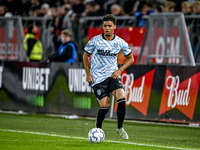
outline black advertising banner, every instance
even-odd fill
[[[63,63],[47,63],[25,62],[0,62],[0,110],[22,110],[28,112],[65,114],[69,115],[74,114],[84,116],[96,116],[99,108],[100,108],[92,89],[86,80],[86,74],[82,63],[71,64]],[[167,121],[192,122],[200,123],[200,92],[199,88],[200,78],[200,67],[190,67],[151,65],[132,65],[121,74],[123,84],[125,89],[126,103],[127,109],[126,118],[131,119]],[[112,117],[116,118],[117,103],[115,101],[113,109],[114,113]]]
[[[18,110],[18,109],[32,112],[33,111],[34,112],[38,109],[35,106],[41,107],[44,106],[44,95],[49,89],[49,82],[50,68],[44,63],[34,63],[14,62],[3,62],[2,65],[3,70],[2,75],[2,91],[0,91],[0,107],[1,109],[5,109]]]
[[[49,81],[50,69],[46,64],[40,63],[31,63],[11,62],[4,62],[3,71],[3,87],[6,91],[10,95],[17,101],[22,103],[26,103],[32,96],[37,95],[44,95],[47,90],[48,92],[49,85]]]
[[[5,62],[1,68],[3,68],[2,77],[2,89],[0,92],[0,109],[9,110],[21,110],[30,112],[47,113],[56,113],[69,114],[86,115],[95,116],[99,107],[95,97],[91,88],[86,81],[86,75],[82,65],[76,64],[73,65],[64,63],[51,63],[51,64],[31,62],[32,63],[16,62]]]

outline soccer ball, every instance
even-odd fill
[[[105,140],[105,135],[103,130],[99,128],[94,128],[90,130],[88,134],[89,141],[93,143],[99,143],[103,142],[104,138]]]

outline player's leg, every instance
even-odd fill
[[[109,100],[110,93],[108,89],[108,84],[110,79],[106,79],[106,80],[98,84],[93,87],[95,95],[96,95],[98,101],[101,108],[99,109],[97,117],[97,121],[96,126],[97,128],[101,128],[102,127],[102,123],[105,118],[105,117],[109,110],[110,106],[110,98]]]
[[[110,101],[108,96],[105,97],[100,100],[99,99],[99,104],[101,108],[99,109],[97,117],[97,121],[96,126],[97,128],[101,128],[102,127],[102,123],[105,118],[105,117],[108,112],[110,108]]]
[[[113,96],[114,96],[117,101],[118,104],[117,111],[118,126],[117,130],[120,134],[120,136],[124,139],[128,139],[128,135],[124,129],[123,126],[123,124],[125,116],[126,109],[125,102],[126,102],[125,99],[125,94],[122,82],[121,83],[121,79],[113,79],[111,80],[110,89],[111,91]]]
[[[127,133],[126,132],[123,127],[123,124],[125,116],[126,109],[125,102],[125,96],[124,89],[118,89],[112,92],[112,93],[115,98],[116,99],[117,99],[118,106],[117,111],[118,125],[117,132],[119,132],[121,137],[124,139],[128,139],[129,138]]]
[[[112,93],[115,98],[116,99],[118,104],[117,111],[118,127],[118,129],[124,126],[123,125],[123,124],[125,116],[126,109],[125,102],[125,94],[123,89],[116,89],[118,90],[114,90]]]

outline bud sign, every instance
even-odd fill
[[[199,77],[200,73],[198,73],[192,76],[181,82],[180,77],[180,75],[172,75],[168,68],[167,70],[165,80],[165,82],[162,95],[160,108],[159,112],[159,116],[160,115],[172,109],[176,108],[179,110],[188,117],[188,118],[193,119],[193,116],[196,102],[199,86]]]

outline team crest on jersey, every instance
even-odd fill
[[[113,45],[116,49],[118,47],[118,43],[113,43]]]
[[[97,95],[101,96],[99,95],[101,95],[101,90],[99,88],[97,91]]]

